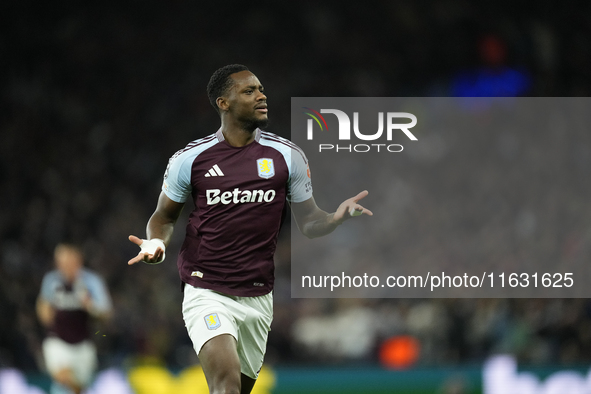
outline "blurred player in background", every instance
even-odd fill
[[[300,231],[310,238],[326,235],[352,216],[372,213],[358,204],[367,191],[344,201],[333,214],[319,209],[314,200],[307,159],[301,149],[288,140],[260,129],[266,127],[268,120],[267,100],[261,81],[243,65],[230,65],[217,70],[210,79],[207,90],[210,101],[221,117],[221,128],[214,134],[192,142],[170,158],[156,210],[148,221],[146,239],[130,236],[130,240],[141,247],[140,254],[129,261],[129,265],[142,261],[152,264],[162,262],[176,222],[187,199],[191,194],[196,208],[191,214],[177,264],[184,289],[183,314],[187,329],[200,360],[211,393],[250,393],[261,369],[272,318],[272,294],[274,279],[274,253],[286,201],[290,204]]]
[[[44,275],[40,294],[37,301],[37,316],[47,331],[47,336],[43,342],[43,353],[46,367],[53,380],[51,394],[81,393],[90,383],[97,366],[96,348],[91,339],[90,324],[92,318],[108,319],[111,311],[111,299],[104,282],[97,274],[83,267],[84,258],[80,249],[73,245],[62,243],[55,248],[54,257],[56,269]]]

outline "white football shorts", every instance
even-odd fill
[[[97,354],[95,344],[88,340],[75,344],[71,344],[56,337],[47,337],[43,342],[42,346],[43,354],[47,370],[52,375],[63,369],[70,369],[78,383],[82,386],[86,387],[91,383],[94,373],[97,367]]]
[[[237,340],[237,349],[241,367],[241,373],[253,379],[257,378],[263,363],[268,335],[273,317],[273,301],[272,292],[266,295],[254,297],[241,297],[222,294],[208,289],[196,288],[186,283],[184,290],[184,297],[182,307],[184,321],[196,352],[198,354],[205,343],[218,335],[229,334]]]

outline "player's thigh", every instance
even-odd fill
[[[85,341],[78,344],[70,344],[58,338],[52,337],[47,337],[43,343],[43,353],[47,369],[50,374],[54,376],[64,370],[70,370],[78,384],[85,385],[89,385],[97,366],[97,362],[96,349],[93,343],[89,341]]]
[[[198,356],[210,389],[214,387],[220,388],[239,387],[241,379],[240,362],[238,356],[235,338],[227,333],[213,337],[202,346]]]
[[[72,366],[74,361],[72,352],[70,346],[64,341],[55,337],[48,337],[43,340],[42,348],[45,365],[48,372],[53,375],[64,369],[70,369]]]
[[[91,382],[97,367],[97,353],[95,345],[90,341],[85,341],[74,346],[76,346],[74,358],[75,363],[72,369],[77,382],[83,386],[88,386]]]

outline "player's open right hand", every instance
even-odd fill
[[[141,261],[148,264],[158,264],[164,261],[165,255],[165,246],[163,241],[157,238],[149,240],[143,239],[133,235],[129,235],[129,240],[140,247],[140,251],[137,256],[133,258],[128,261],[128,265],[132,265]]]

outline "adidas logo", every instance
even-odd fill
[[[216,176],[224,176],[224,174],[218,166],[216,163],[205,175],[205,177]]]

